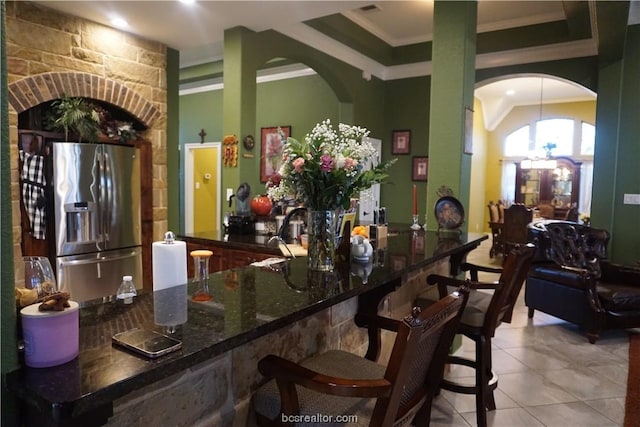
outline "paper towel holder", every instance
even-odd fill
[[[167,231],[164,235],[164,244],[174,244],[175,240],[175,234],[171,231]]]

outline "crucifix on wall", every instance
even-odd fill
[[[204,139],[207,134],[204,129],[200,129],[202,130],[197,134],[200,136],[200,143],[202,144],[204,143]]]

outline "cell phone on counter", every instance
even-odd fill
[[[149,358],[156,358],[171,352],[178,350],[182,347],[182,342],[176,339],[159,333],[154,331],[137,328],[116,334],[112,338],[112,343],[123,347]]]

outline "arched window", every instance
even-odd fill
[[[526,125],[509,134],[505,139],[504,152],[504,157],[510,157],[527,156],[530,150],[529,144],[530,138],[530,125]]]
[[[581,135],[580,154],[594,156],[595,136],[595,126],[585,122],[581,122]]]
[[[523,126],[506,136],[504,146],[504,157],[544,157],[549,146],[554,147],[550,150],[553,156],[573,156],[577,155],[592,156],[593,152],[595,133],[595,126],[584,122],[579,122],[581,125],[579,135],[574,132],[576,121],[572,119],[558,118],[536,121],[535,128],[528,125]],[[576,143],[578,136],[581,140]],[[576,151],[575,147],[579,147]]]
[[[547,147],[553,147],[551,151],[553,155],[562,156],[571,156],[573,153],[574,129],[574,120],[570,119],[548,119],[536,122],[536,133],[534,153],[542,158],[547,153]]]

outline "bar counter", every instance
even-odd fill
[[[20,399],[25,425],[69,425],[96,426],[108,423],[114,412],[114,402],[135,391],[166,379],[289,326],[308,317],[355,297],[361,303],[374,294],[373,301],[399,287],[403,277],[409,273],[439,261],[449,259],[453,273],[466,254],[479,245],[486,235],[469,233],[440,235],[435,232],[411,232],[406,225],[402,232],[390,233],[385,248],[378,250],[370,263],[362,264],[347,259],[337,263],[334,273],[308,272],[306,258],[284,259],[268,266],[249,266],[211,274],[209,284],[213,299],[205,303],[190,300],[196,284],[192,283],[155,292],[140,291],[133,304],[124,306],[120,301],[91,301],[82,305],[80,312],[80,352],[77,358],[66,364],[50,368],[23,368],[8,375],[8,387]],[[155,359],[149,359],[112,345],[112,335],[137,327],[169,334],[182,341],[182,349]],[[176,303],[177,298],[187,298],[187,304]]]

